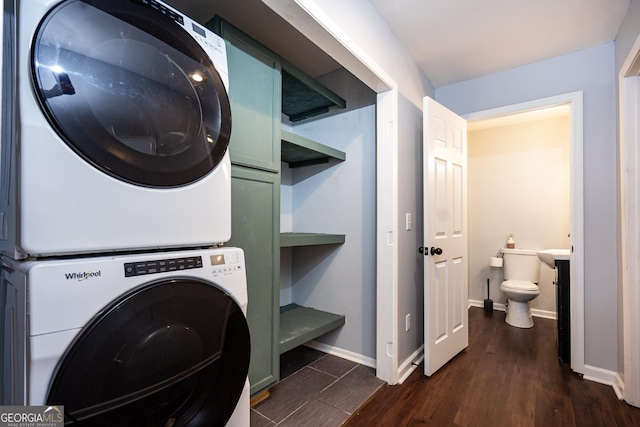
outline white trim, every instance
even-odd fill
[[[315,341],[310,341],[304,344],[306,346],[323,352],[329,354],[354,362],[371,368],[376,368],[376,360],[372,358],[337,347]]]
[[[484,308],[484,301],[476,300],[471,300],[470,298],[469,302],[468,307],[475,307]],[[493,306],[493,310],[496,311],[506,312],[506,305],[502,303],[496,303],[494,300]]]
[[[571,369],[579,373],[584,373],[584,312],[585,308],[584,299],[584,218],[583,159],[583,96],[581,91],[500,107],[468,114],[463,117],[469,121],[485,119],[553,106],[566,104],[570,106],[571,136],[571,179],[570,221],[571,243],[573,250],[571,257],[570,275],[571,279]]]
[[[616,380],[617,372],[596,367],[588,365],[585,365],[583,379],[607,385],[613,386]]]
[[[377,303],[376,312],[376,341],[377,377],[392,385],[399,382],[398,357],[398,246],[397,220],[398,216],[398,133],[397,129],[398,99],[398,90],[392,90],[377,95],[376,195],[376,226],[377,230],[376,257],[376,275],[377,279],[376,296]]]
[[[419,365],[424,359],[424,343],[408,358],[400,365],[399,370],[399,379],[398,384],[402,384]]]
[[[533,308],[531,308],[531,313],[533,317],[537,317],[542,318],[553,320],[557,320],[557,313],[554,311],[544,310]]]
[[[640,49],[640,35],[621,68],[619,78],[619,126],[620,186],[620,230],[623,334],[624,386],[623,390],[625,402],[635,406],[640,406],[640,337],[640,270],[639,260],[640,252],[640,231],[638,225],[640,218],[640,211],[638,193],[640,189],[640,178],[638,172],[640,164],[640,154],[637,147],[640,142],[639,128],[640,124],[640,77],[625,77],[636,63]]]
[[[624,399],[625,391],[625,386],[624,382],[621,377],[617,372],[614,379],[614,383],[612,386],[618,398],[618,399],[622,400]]]
[[[533,317],[546,318],[544,319],[556,320],[557,316],[555,311],[544,310],[532,308],[531,313]],[[469,299],[468,307],[475,307],[484,308],[484,301],[474,300]],[[497,311],[506,312],[506,305],[501,303],[493,302],[493,309]]]
[[[352,39],[347,35],[345,31],[332,20],[315,0],[296,0],[292,1],[272,0],[263,0],[261,1],[320,48],[373,90],[378,93],[397,87],[397,83]]]

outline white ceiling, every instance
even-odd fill
[[[546,59],[614,40],[631,0],[387,0],[369,0],[388,24],[429,78],[435,88]],[[180,0],[166,1],[203,24],[218,14],[265,44],[314,77],[324,74],[339,67],[337,63],[324,54],[259,0],[195,0],[187,2]]]
[[[614,40],[629,5],[630,0],[415,0],[369,0],[375,7],[429,78],[435,88],[524,65],[604,43]]]

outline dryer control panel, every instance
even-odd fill
[[[161,14],[174,21],[181,26],[196,40],[205,51],[212,61],[222,80],[227,90],[229,90],[228,67],[225,42],[221,37],[194,21],[192,19],[159,0],[132,0],[153,10]]]

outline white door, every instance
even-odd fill
[[[467,220],[467,175],[466,171],[467,155],[467,121],[426,96],[423,102],[423,157],[424,249],[425,263],[424,274],[425,292],[424,314],[425,352],[425,375],[430,376],[468,345],[468,293]]]

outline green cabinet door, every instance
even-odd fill
[[[232,127],[230,146],[231,161],[235,164],[276,172],[280,171],[280,133],[282,90],[280,57],[223,20],[217,18],[212,21],[212,26],[226,41],[229,75],[229,97],[231,105]]]
[[[232,165],[232,238],[226,245],[243,248],[245,254],[247,275],[248,299],[247,318],[251,335],[251,359],[249,373],[252,395],[264,390],[279,381],[279,267],[280,261],[279,238],[280,212],[280,132],[282,87],[280,57],[216,16],[207,26],[226,40],[229,75],[229,94],[232,118],[232,128],[229,148]]]
[[[248,303],[247,318],[250,330],[252,351],[249,372],[252,395],[278,382],[279,377],[279,341],[277,332],[279,328],[279,285],[279,274],[280,252],[279,248],[280,186],[279,174],[232,165],[232,237],[227,246],[243,248],[245,254],[248,289]]]

